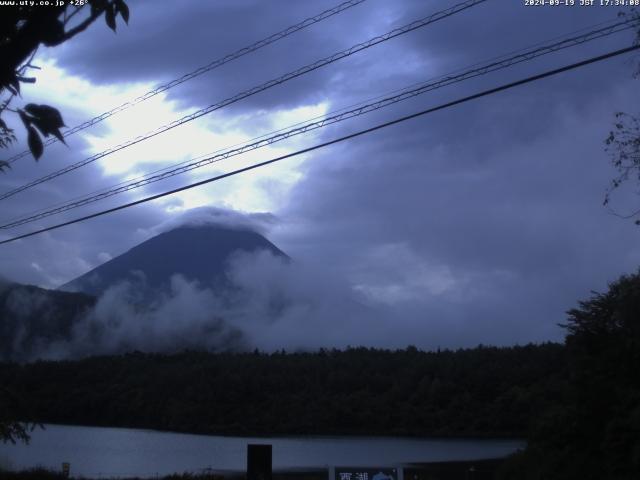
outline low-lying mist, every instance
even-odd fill
[[[172,353],[187,349],[219,352],[260,350],[269,352],[277,350],[298,351],[359,346],[403,348],[411,344],[424,349],[471,347],[481,344],[505,345],[519,342],[512,331],[523,324],[517,320],[524,313],[509,308],[509,296],[482,296],[454,283],[444,288],[415,289],[382,287],[350,277],[345,270],[329,263],[294,261],[267,251],[239,252],[229,258],[224,274],[227,281],[217,287],[206,286],[175,274],[165,289],[153,290],[147,286],[144,275],[114,285],[97,298],[78,293],[56,292],[26,287],[10,292],[3,304],[10,317],[0,322],[0,359],[25,362],[41,359],[72,359],[95,355],[119,354],[132,351]],[[376,268],[382,268],[385,262],[377,262]]]
[[[174,352],[189,349],[216,351],[279,350],[308,350],[323,347],[344,347],[357,344],[389,344],[381,314],[363,302],[360,294],[338,275],[319,268],[290,261],[266,251],[249,253],[239,252],[230,259],[226,273],[228,283],[217,288],[203,286],[180,275],[174,275],[168,288],[153,291],[146,286],[143,273],[134,280],[122,282],[110,288],[90,305],[86,305],[72,320],[64,321],[44,289],[29,293],[22,290],[11,292],[12,297],[6,304],[14,317],[13,332],[5,321],[5,332],[13,337],[6,359],[21,361],[78,358],[94,355],[118,354],[136,350],[147,352]],[[43,329],[43,322],[49,326],[47,333]],[[32,320],[37,312],[41,321]]]

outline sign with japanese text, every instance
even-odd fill
[[[368,467],[364,468],[352,467],[335,467],[335,475],[333,480],[398,480],[397,469],[385,467],[381,468],[374,468]]]

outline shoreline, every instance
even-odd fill
[[[206,433],[183,430],[165,430],[142,427],[80,424],[70,424],[50,422],[37,423],[31,434],[41,430],[39,426],[47,426],[81,428],[91,428],[112,429],[175,435],[185,435],[226,438],[261,439],[339,439],[373,439],[371,438],[444,441],[454,440],[459,441],[484,441],[526,442],[525,436],[481,435],[465,435],[461,436],[451,435],[414,435],[406,434],[402,435],[377,433],[339,433],[341,432],[323,434],[307,433],[276,434],[218,433]]]
[[[435,478],[439,480],[457,480],[469,478],[469,473],[474,473],[472,478],[483,479],[491,479],[508,457],[501,458],[488,458],[472,460],[428,462],[422,462],[390,467],[388,468],[403,468],[404,480],[429,480]],[[61,480],[65,479],[100,480],[108,479],[129,480],[142,480],[146,479],[167,480],[223,480],[228,479],[235,480],[246,477],[246,470],[227,470],[205,469],[198,471],[175,473],[161,476],[155,475],[146,477],[132,476],[106,476],[92,477],[71,475],[67,477],[60,471],[34,468],[20,471],[10,471],[0,470],[0,480]],[[273,469],[272,480],[329,480],[330,467],[321,467]]]

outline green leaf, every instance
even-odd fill
[[[32,125],[33,125],[46,137],[47,137],[52,133],[51,129],[46,120],[39,118],[33,117],[32,120]]]
[[[119,12],[126,24],[128,24],[129,18],[129,8],[124,1],[125,0],[115,0],[115,3],[116,11]]]
[[[25,111],[30,114],[36,116],[40,116],[40,105],[29,103],[24,108]]]
[[[44,45],[49,46],[55,46],[59,44],[63,39],[65,34],[63,22],[55,18],[49,18],[40,24],[40,28],[39,32],[41,36],[41,40]]]
[[[25,113],[21,114],[25,123],[25,126],[33,125],[46,137],[53,134],[57,139],[66,144],[62,134],[59,129],[65,126],[61,115],[58,110],[47,105],[28,104],[24,107],[24,111],[32,116],[27,117]]]
[[[66,145],[66,143],[62,134],[59,129],[55,129],[51,131],[51,135],[52,134],[61,142]]]
[[[113,30],[115,33],[116,29],[116,22],[115,18],[116,14],[114,5],[109,5],[105,11],[105,19],[107,26]]]
[[[34,127],[30,126],[27,128],[28,134],[28,145],[31,152],[36,160],[37,160],[42,156],[43,152],[43,144],[41,139]]]
[[[90,0],[91,14],[93,15],[97,15],[103,11],[107,7],[107,3],[106,0]]]
[[[8,90],[14,95],[19,95],[20,93],[20,84],[16,77],[10,79],[8,84],[5,85]]]
[[[29,128],[32,122],[32,117],[28,116],[22,109],[18,109],[18,113],[21,120],[26,128]]]
[[[60,113],[58,110],[50,106],[46,105],[29,104],[24,107],[24,110],[33,116],[41,119],[45,120],[48,126],[52,129],[57,129],[61,128],[65,126],[64,122]]]

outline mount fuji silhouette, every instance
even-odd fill
[[[125,253],[114,258],[60,287],[59,290],[79,292],[97,296],[113,285],[126,281],[139,281],[143,277],[145,286],[151,289],[161,289],[169,286],[171,277],[177,273],[189,280],[198,282],[204,286],[215,286],[225,281],[225,272],[231,257],[239,252],[249,253],[264,250],[269,251],[274,255],[289,259],[288,256],[262,235],[247,229],[238,229],[217,225],[183,226],[160,234],[134,247]]]

